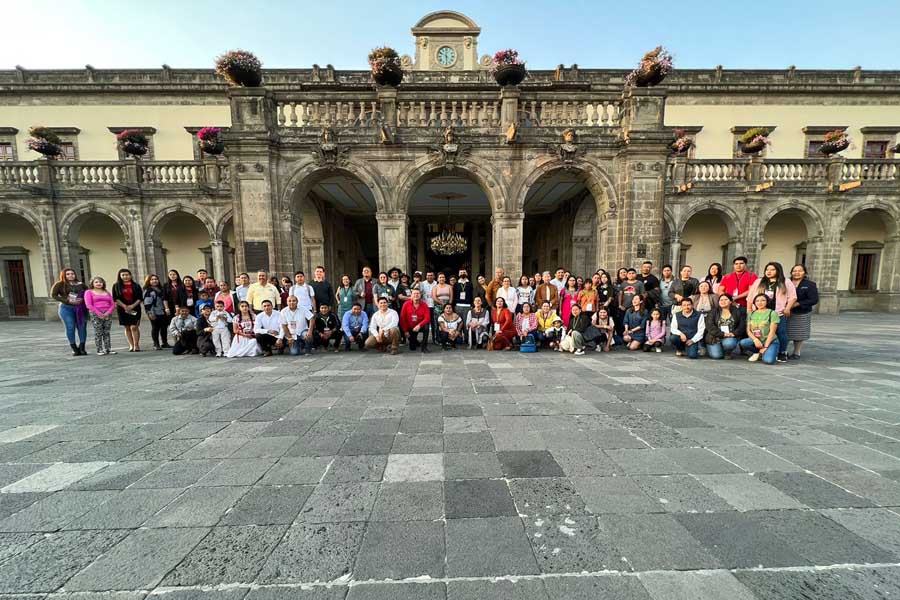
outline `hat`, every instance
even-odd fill
[[[562,323],[562,319],[560,317],[556,317],[553,321],[554,325],[557,321],[558,322]]]
[[[414,276],[421,276],[422,274],[422,272],[417,270],[417,271],[414,272]]]

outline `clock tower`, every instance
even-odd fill
[[[480,68],[477,51],[477,40],[480,30],[476,23],[466,16],[455,11],[439,11],[428,14],[417,23],[411,30],[415,38],[416,46],[414,70],[447,70],[451,71],[476,70]]]

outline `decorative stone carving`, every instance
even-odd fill
[[[264,172],[264,168],[262,164],[258,162],[254,164],[254,170],[259,173],[260,173]]]
[[[349,147],[342,147],[336,142],[335,135],[332,129],[326,127],[322,131],[320,142],[316,150],[313,152],[314,158],[319,166],[332,169],[337,167],[346,165],[348,161]]]
[[[463,146],[460,144],[456,133],[452,126],[445,128],[442,134],[442,145],[437,148],[432,148],[431,151],[439,154],[446,170],[451,171],[456,165],[462,163],[468,156],[471,149],[467,146]]]
[[[465,36],[463,40],[465,48],[471,48],[473,40],[474,39],[470,36]]]
[[[411,56],[407,54],[401,55],[401,66],[405,69],[410,69],[413,65],[413,60]]]
[[[577,143],[577,135],[574,129],[570,128],[564,131],[562,135],[563,142],[558,146],[558,153],[560,158],[564,164],[564,168],[568,169],[572,167],[575,158],[578,151]]]

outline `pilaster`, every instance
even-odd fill
[[[505,86],[501,88],[500,96],[501,102],[501,125],[503,132],[513,123],[518,123],[518,105],[521,94],[521,90],[516,86]]]
[[[511,212],[509,213],[495,213],[491,218],[493,233],[493,268],[503,268],[506,273],[514,277],[523,270],[523,249],[524,213]]]
[[[408,259],[408,218],[406,214],[400,213],[377,212],[376,217],[378,229],[379,265],[381,271],[386,271],[393,267],[398,267],[404,272],[408,272],[409,268]]]

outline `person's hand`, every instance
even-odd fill
[[[169,315],[170,314],[170,310],[169,308],[165,308],[164,311],[166,315]]]
[[[756,339],[754,339],[754,344],[756,348],[762,348],[763,346],[762,342],[760,340]]]
[[[306,336],[308,340],[311,340],[312,338],[312,330],[308,328]]]
[[[214,330],[213,329],[212,327],[208,327],[204,329],[205,332],[210,333]]]
[[[680,334],[680,338],[682,342],[686,343],[687,342],[687,338],[685,334],[681,333],[683,334]]]
[[[278,339],[275,344],[275,348],[279,348],[283,346],[283,341],[282,339]]]
[[[348,337],[348,341],[352,343],[355,341],[355,336],[352,336],[352,335]]]
[[[414,327],[413,327],[412,331],[417,333],[418,332],[420,331],[420,326],[416,326]]]
[[[694,344],[693,340],[687,340],[686,342],[685,340],[685,345],[688,347],[692,346]]]
[[[785,308],[783,312],[783,316],[787,318],[788,317],[789,317],[791,313],[791,309],[789,308]]]
[[[151,320],[155,320],[155,315],[151,313],[148,313],[148,318]]]
[[[723,337],[731,338],[735,337],[733,333],[729,332],[725,334],[724,335]]]

